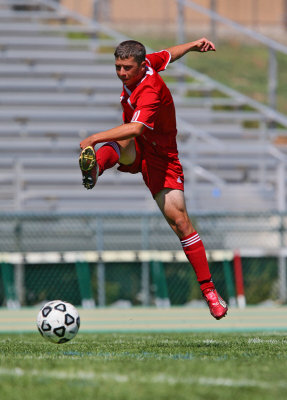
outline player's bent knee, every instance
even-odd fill
[[[120,157],[119,162],[126,165],[132,164],[135,161],[136,157],[136,152],[135,143],[133,139],[129,139],[131,140],[119,141],[118,143],[120,147]]]

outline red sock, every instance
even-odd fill
[[[118,161],[120,157],[120,150],[119,145],[115,142],[109,142],[100,147],[96,152],[96,158],[99,168],[99,175],[101,175],[105,170],[113,167]]]
[[[180,240],[184,251],[195,272],[202,291],[208,288],[214,288],[214,285],[211,279],[211,275],[208,263],[204,246],[197,232],[193,232],[193,233],[186,237]]]

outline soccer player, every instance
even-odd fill
[[[176,139],[177,134],[175,108],[171,93],[158,73],[163,70],[171,63],[179,59],[187,53],[193,51],[204,52],[215,51],[215,45],[205,38],[191,42],[174,46],[158,52],[146,55],[145,45],[133,40],[125,41],[119,44],[115,51],[115,67],[117,75],[123,83],[123,88],[120,100],[123,111],[123,124],[108,130],[94,134],[83,140],[80,144],[82,150],[79,160],[80,166],[83,176],[83,185],[88,189],[92,189],[95,185],[99,176],[107,169],[119,164],[118,169],[123,172],[136,173],[141,172],[144,180],[158,206],[168,223],[180,240],[184,251],[195,272],[204,297],[214,318],[220,319],[226,315],[228,307],[216,290],[212,281],[204,246],[199,235],[194,228],[187,212],[184,195],[184,176],[181,164],[179,160]],[[95,152],[95,144],[105,143]]]

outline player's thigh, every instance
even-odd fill
[[[129,139],[120,141],[117,142],[120,147],[120,157],[119,162],[122,164],[127,165],[131,164],[135,161],[136,157],[136,150],[135,143],[134,139]]]
[[[195,231],[190,220],[187,212],[184,194],[183,190],[174,189],[170,189],[166,188],[157,193],[155,197],[155,201],[169,224],[178,236],[182,237],[186,236]]]

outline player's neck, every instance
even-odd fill
[[[128,91],[133,92],[136,88],[138,86],[139,82],[136,83],[132,85],[124,85],[127,90],[128,88]]]
[[[138,80],[131,85],[124,85],[126,89],[127,88],[130,92],[133,92],[142,81],[146,75],[145,72],[144,74],[140,76]]]

